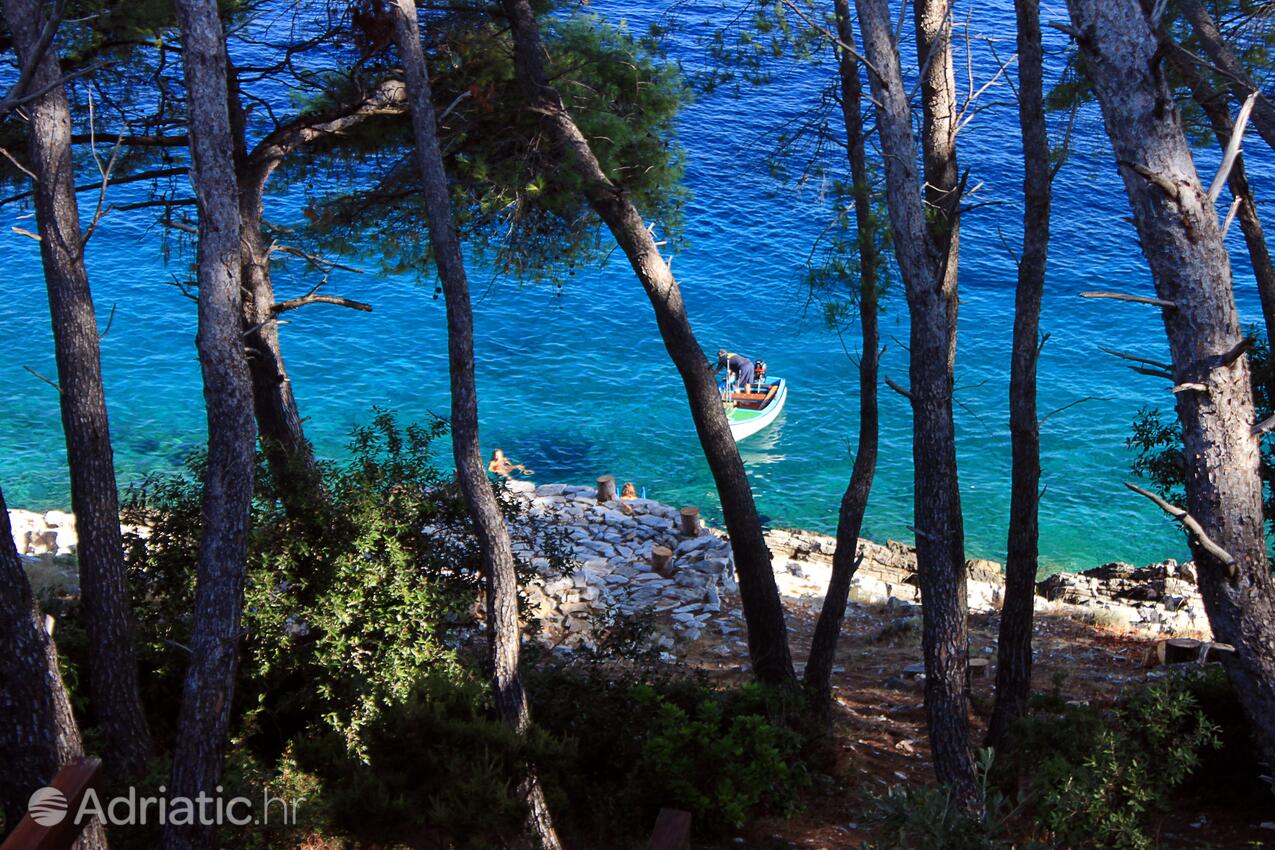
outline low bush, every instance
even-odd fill
[[[713,689],[702,678],[666,675],[653,668],[640,668],[617,677],[583,665],[553,665],[530,673],[528,682],[537,724],[575,743],[575,762],[560,777],[569,806],[581,824],[605,830],[609,824],[623,823],[635,834],[648,830],[661,806],[690,810],[700,835],[724,834],[760,814],[785,814],[797,809],[799,791],[809,783],[805,760],[805,739],[796,726],[801,713],[792,698],[752,683],[735,688]]]
[[[1125,850],[1148,850],[1154,843],[1150,833],[1154,817],[1167,809],[1171,795],[1201,763],[1201,754],[1219,746],[1219,728],[1202,714],[1188,676],[1173,676],[1158,684],[1137,689],[1110,710],[1068,703],[1057,693],[1037,699],[1031,715],[1013,728],[1009,751],[1018,755],[1020,775],[1029,776],[1030,803],[1035,819],[1047,839],[1059,847],[1079,846]]]

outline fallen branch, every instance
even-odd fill
[[[1223,564],[1228,579],[1233,579],[1238,575],[1234,557],[1210,538],[1200,523],[1185,510],[1174,505],[1157,495],[1130,482],[1124,482],[1127,488],[1149,499],[1186,528],[1195,538],[1199,546]]]

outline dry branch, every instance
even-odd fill
[[[914,399],[910,391],[897,383],[892,379],[888,377],[885,377],[884,381],[892,390],[911,401]]]
[[[1107,291],[1087,291],[1080,293],[1080,297],[1096,299],[1109,299],[1156,306],[1168,309],[1176,309],[1177,305],[1173,302],[1158,298]]]
[[[1212,540],[1199,522],[1185,510],[1170,503],[1156,494],[1129,482],[1124,482],[1127,488],[1149,499],[1185,527],[1201,547],[1224,565],[1228,579],[1233,579],[1238,575],[1234,557]]]
[[[1119,358],[1147,365],[1168,372],[1172,370],[1171,364],[1142,357],[1118,350],[1100,346],[1100,350],[1106,353]]]
[[[369,304],[337,296],[314,294],[307,295],[279,302],[271,306],[271,313],[276,315],[305,306],[309,304],[320,303],[336,305],[365,312],[372,312],[374,308]]]
[[[1214,204],[1219,196],[1240,151],[1243,134],[1259,93],[1255,91],[1247,97],[1238,114],[1220,166],[1207,193],[1207,198],[1210,205]]]

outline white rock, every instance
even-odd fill
[[[567,491],[568,486],[564,484],[545,484],[535,488],[536,495],[544,497],[555,496],[561,496]]]

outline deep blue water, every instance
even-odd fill
[[[762,167],[770,130],[813,102],[830,69],[791,65],[767,86],[700,96],[678,124],[692,195],[674,265],[701,343],[710,351],[722,345],[761,358],[791,383],[788,405],[777,425],[741,445],[761,510],[773,524],[831,530],[850,467],[857,417],[856,370],[818,309],[808,309],[801,276],[812,242],[827,224],[827,202],[819,180],[799,186],[777,182]],[[652,497],[714,509],[715,498],[678,379],[665,354],[642,289],[618,253],[606,266],[578,273],[562,288],[521,284],[473,267],[484,449],[499,446],[537,471],[536,480],[585,482],[606,471],[645,488]],[[1088,396],[1099,397],[1051,417],[1043,429],[1042,558],[1049,567],[1075,568],[1115,559],[1139,562],[1186,554],[1180,533],[1145,501],[1123,490],[1131,457],[1123,441],[1140,406],[1172,406],[1164,382],[1136,375],[1098,348],[1104,345],[1166,356],[1163,328],[1154,309],[1080,299],[1076,293],[1093,288],[1151,291],[1096,106],[1082,108],[1073,136],[1074,153],[1055,184],[1054,231],[1042,325],[1051,335],[1040,364],[1041,413]],[[1020,148],[1012,94],[1002,83],[983,95],[981,111],[960,137],[960,157],[984,202],[964,218],[960,262],[962,299],[958,358],[960,470],[969,554],[1003,558],[1010,470],[1006,405],[1015,266],[1004,245],[1020,240]],[[179,254],[166,267],[159,229],[147,213],[114,213],[104,220],[87,254],[101,321],[116,308],[102,351],[119,477],[126,485],[148,471],[174,469],[203,439],[202,399],[194,346],[194,308],[166,281],[190,259]],[[410,420],[448,409],[443,306],[412,279],[336,272],[328,289],[375,304],[371,315],[318,306],[290,314],[282,340],[309,434],[323,454],[340,456],[351,428],[379,404]],[[22,368],[55,375],[37,245],[9,234],[0,243],[0,474],[10,506],[45,508],[69,503],[56,393]],[[911,539],[911,417],[902,398],[882,389],[882,455],[864,532],[873,538]],[[1013,53],[1013,5],[1002,0],[960,6],[974,36],[992,36],[1003,59]],[[905,380],[907,323],[902,289],[895,287],[882,318],[885,375]],[[714,10],[691,6],[672,55],[692,69],[704,61],[702,21]],[[1238,227],[1232,235],[1236,290],[1245,322],[1261,318]],[[591,8],[639,28],[660,11],[658,0],[629,4],[608,0]],[[1270,151],[1249,145],[1251,178],[1260,197],[1271,183]],[[986,42],[975,37],[971,49],[976,88],[996,67]],[[276,275],[281,298],[307,288],[313,280],[299,266]],[[28,211],[0,210],[4,225],[33,228]],[[266,218],[285,221],[296,201],[272,200]],[[1206,183],[1218,156],[1209,149],[1198,157]],[[1046,2],[1045,20],[1066,18],[1062,3]],[[962,42],[957,88],[967,90]],[[1062,51],[1062,35],[1049,29],[1050,48]],[[858,350],[853,328],[843,345]]]

